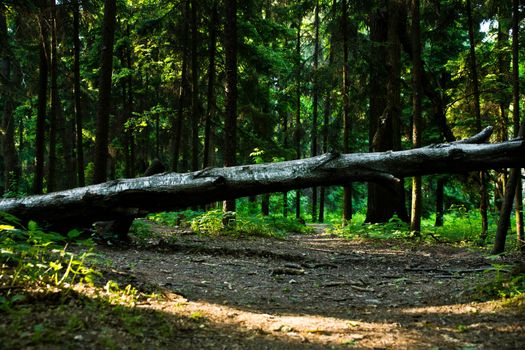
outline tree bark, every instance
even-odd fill
[[[96,126],[96,135],[94,157],[94,171],[93,180],[94,184],[106,181],[107,177],[108,143],[109,127],[109,120],[111,108],[111,94],[112,78],[113,56],[113,47],[116,19],[116,0],[105,0],[102,36],[101,69],[98,108]]]
[[[57,75],[58,73],[57,42],[56,19],[56,0],[50,0],[51,10],[50,22],[51,34],[51,48],[50,67],[51,89],[51,107],[49,117],[49,142],[48,167],[47,190],[48,193],[56,190],[57,180],[56,182],[57,164],[57,140],[58,128],[57,124],[59,103]]]
[[[482,127],[481,122],[480,101],[479,84],[477,64],[475,49],[475,43],[473,23],[472,15],[471,0],[466,0],[468,28],[470,45],[470,69],[472,77],[474,100],[474,106],[476,126],[476,132],[480,132]],[[486,239],[488,231],[488,206],[487,183],[487,174],[483,172],[479,173],[480,179],[480,212],[482,220],[482,230],[480,236],[480,241],[484,242]]]
[[[400,123],[401,102],[400,97],[400,75],[401,71],[400,52],[400,40],[399,33],[401,29],[401,17],[404,13],[404,8],[399,0],[388,2],[388,7],[379,7],[372,15],[370,35],[372,41],[376,43],[374,50],[374,55],[378,60],[376,64],[371,65],[370,90],[370,146],[372,151],[398,150],[401,148]],[[406,210],[403,183],[396,184],[380,185],[371,182],[368,187],[368,198],[366,222],[375,223],[388,222],[394,214],[404,221],[409,221]],[[386,57],[386,64],[379,63],[384,61]]]
[[[215,85],[216,65],[215,61],[217,46],[217,34],[218,16],[217,1],[213,0],[211,17],[209,25],[209,37],[208,60],[209,58],[207,97],[207,110],[205,119],[204,138],[203,167],[204,168],[212,165],[211,161],[212,157],[211,130],[211,122],[215,119],[216,109]]]
[[[225,0],[226,17],[224,46],[225,44],[225,75],[226,85],[225,120],[224,131],[225,135],[224,146],[224,167],[230,167],[236,165],[236,158],[237,108],[237,0]],[[227,212],[236,210],[235,200],[228,200],[223,203],[223,210]]]
[[[450,144],[440,144],[407,151],[345,154],[329,153],[311,158],[275,163],[217,168],[209,168],[191,173],[165,173],[146,177],[120,180],[38,196],[31,196],[19,199],[5,199],[0,202],[0,210],[14,215],[23,221],[34,220],[50,224],[57,229],[64,229],[91,224],[95,221],[112,220],[127,220],[153,212],[180,209],[212,202],[274,192],[324,185],[342,185],[350,181],[373,181],[381,183],[396,183],[403,177],[455,172],[460,173],[476,170],[524,166],[525,160],[522,155],[525,150],[525,144],[522,139],[495,144],[468,143],[485,141],[492,132],[488,127],[479,137]]]
[[[302,15],[299,15],[297,23],[296,48],[295,52],[296,58],[296,104],[295,127],[295,133],[294,137],[295,144],[296,158],[299,159],[301,158],[301,132],[302,134],[301,125],[301,68],[302,64],[301,55],[301,29]],[[301,190],[296,190],[295,202],[296,218],[301,218]]]
[[[329,148],[328,141],[330,117],[332,113],[332,99],[331,88],[328,88],[325,92],[325,97],[323,113],[322,143],[323,151],[325,153],[327,153]],[[319,222],[323,224],[325,217],[325,203],[326,189],[323,185],[320,190],[319,211]],[[329,47],[328,69],[330,72],[333,66],[334,58],[334,52],[333,37],[334,33],[332,29],[329,38]],[[337,1],[333,0],[332,5],[331,11],[333,17],[337,10]]]
[[[420,27],[420,0],[413,0],[412,5],[412,18],[413,62],[413,116],[412,139],[413,147],[417,148],[421,147],[422,121],[422,73],[421,50]],[[420,235],[421,227],[422,197],[422,178],[417,176],[412,179],[411,223],[410,228],[416,235]]]
[[[188,63],[187,61],[188,57],[187,50],[188,42],[187,38],[189,34],[189,25],[187,20],[190,10],[190,0],[186,0],[184,14],[185,12],[184,32],[182,40],[182,62],[180,86],[179,85],[178,104],[177,114],[172,127],[172,161],[171,168],[173,171],[177,171],[179,166],[180,151],[184,114],[184,105],[187,89],[187,67]]]
[[[349,78],[349,44],[348,21],[348,8],[347,1],[343,0],[341,4],[342,8],[341,22],[341,26],[343,42],[343,73],[342,86],[343,108],[343,153],[350,153],[350,139],[352,126],[351,123],[350,109],[349,90],[350,79]],[[343,189],[343,225],[346,225],[352,218],[352,183],[347,183]]]
[[[18,156],[15,144],[15,122],[13,114],[13,99],[7,91],[3,96],[4,106],[3,110],[4,114],[1,123],[3,134],[1,138],[2,154],[4,161],[4,188],[5,192],[17,192],[20,175],[20,169],[18,161]],[[0,54],[1,74],[8,85],[6,91],[13,88],[12,85],[16,79],[11,78],[11,64],[12,58],[9,46],[5,4],[0,4]]]
[[[518,186],[521,182],[521,168],[512,168],[506,185],[505,196],[503,201],[497,228],[494,246],[492,252],[496,254],[504,253],[507,233],[510,226],[510,218],[513,201],[516,199],[520,201],[516,206],[517,217],[519,221],[520,205],[521,207],[521,190]],[[519,0],[513,0],[513,13],[512,22],[513,34],[512,38],[513,90],[513,121],[515,133],[519,129],[517,136],[523,138],[525,131],[525,121],[520,126],[519,111],[519,19],[519,4]],[[518,235],[519,245],[523,245],[523,234],[518,229],[517,233]],[[520,192],[520,196],[518,197],[518,191]],[[521,224],[523,225],[523,218]]]
[[[74,53],[74,65],[73,69],[74,77],[74,107],[76,131],[76,150],[77,172],[77,182],[79,187],[83,187],[85,185],[83,140],[83,118],[81,105],[80,74],[80,54],[81,46],[79,34],[79,27],[80,7],[79,0],[75,0],[73,11],[73,31]]]
[[[314,40],[313,74],[313,98],[312,105],[313,103],[311,137],[312,138],[311,145],[311,157],[318,155],[318,135],[317,131],[318,127],[318,119],[319,89],[318,76],[319,54],[319,0],[316,0],[314,19],[314,29],[315,33]],[[312,190],[312,222],[317,222],[317,212],[318,192],[315,186]]]
[[[198,86],[199,78],[199,69],[197,53],[198,32],[197,27],[197,0],[192,0],[191,5],[191,59],[192,81],[192,86],[191,93],[192,91],[191,108],[192,112],[191,121],[191,137],[192,153],[191,170],[196,171],[199,167],[199,163],[198,159],[199,153],[199,130],[198,130],[200,118],[199,111],[199,90]]]
[[[524,137],[525,120],[520,128],[520,91],[519,74],[519,33],[520,29],[519,22],[519,5],[517,0],[513,0],[513,10],[512,25],[513,29],[512,33],[512,54],[513,68],[512,72],[513,78],[513,115],[514,137]],[[523,205],[522,184],[521,169],[513,169],[513,174],[511,171],[511,176],[516,176],[515,199],[515,208],[516,230],[518,246],[523,252],[525,249],[524,220],[523,215]]]
[[[47,102],[48,68],[48,48],[47,41],[48,34],[45,11],[41,8],[39,16],[40,37],[39,44],[39,74],[38,97],[38,108],[36,124],[35,157],[35,166],[34,185],[33,190],[35,194],[39,194],[43,193],[44,168],[45,146],[45,121]]]

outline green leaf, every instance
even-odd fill
[[[76,238],[81,235],[81,231],[74,229],[72,230],[67,233],[67,237],[70,239],[72,239]]]
[[[28,226],[28,230],[31,231],[37,231],[38,229],[38,224],[34,221],[29,221]]]

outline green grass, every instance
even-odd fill
[[[450,209],[445,215],[443,226],[435,227],[435,214],[423,219],[422,223],[421,236],[417,239],[434,243],[449,243],[453,244],[478,246],[483,245],[490,246],[494,241],[494,237],[497,226],[497,215],[489,215],[489,219],[488,236],[485,242],[480,242],[481,226],[481,217],[478,211],[468,211],[460,207]],[[362,213],[358,213],[353,216],[352,221],[343,227],[340,217],[333,219],[331,223],[330,233],[349,239],[393,239],[412,239],[417,237],[410,230],[409,224],[402,221],[395,217],[391,219],[388,223],[374,224],[364,223],[366,215]],[[515,232],[509,232],[507,239],[507,244],[508,250],[516,250]]]
[[[294,218],[286,218],[280,215],[263,216],[261,215],[251,215],[245,212],[224,214],[221,210],[215,209],[205,212],[190,211],[178,212],[167,212],[150,215],[147,219],[160,224],[175,227],[191,228],[196,234],[213,236],[226,235],[236,237],[265,237],[282,238],[291,233],[299,233],[306,234],[314,232],[311,228],[300,223]],[[230,224],[226,223],[224,219],[225,216],[230,218]]]

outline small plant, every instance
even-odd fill
[[[211,210],[195,217],[191,221],[191,229],[195,232],[199,234],[217,235],[223,232],[223,215],[222,211],[216,210]]]
[[[125,288],[121,288],[117,282],[111,280],[106,283],[104,289],[107,297],[110,303],[119,305],[130,306],[134,306],[138,298],[138,292],[135,288],[128,284]]]
[[[202,212],[189,210],[184,211],[170,212],[163,212],[151,214],[146,218],[151,221],[164,225],[175,227],[190,227],[192,220],[202,214]]]
[[[477,287],[476,291],[477,297],[481,300],[485,300],[497,298],[505,299],[510,303],[516,302],[520,306],[525,306],[525,272],[521,271],[514,271],[510,265],[498,264],[493,264],[491,269],[484,272],[488,273],[492,273],[495,271],[494,276],[490,278],[488,283],[484,283]]]
[[[23,300],[24,295],[14,292],[28,285],[34,285],[46,287],[51,286],[68,289],[72,284],[82,281],[92,283],[96,272],[86,265],[86,259],[91,256],[91,249],[78,255],[67,251],[68,244],[73,243],[89,247],[91,244],[91,240],[79,240],[80,232],[74,230],[69,232],[66,237],[55,233],[42,230],[35,222],[29,222],[26,228],[16,228],[22,227],[17,219],[10,215],[3,213],[0,219],[0,262],[3,272],[0,276],[0,285],[7,291],[0,297],[0,304],[4,307]]]

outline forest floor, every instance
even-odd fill
[[[87,291],[78,291],[83,297],[72,295],[64,302],[64,298],[35,297],[27,323],[28,331],[19,333],[18,339],[0,343],[0,348],[51,349],[55,348],[90,349],[442,349],[525,349],[525,312],[523,307],[507,307],[501,300],[480,302],[476,301],[479,286],[501,272],[493,270],[494,261],[478,250],[442,244],[429,244],[398,240],[346,240],[324,233],[323,225],[316,226],[316,233],[311,235],[291,235],[284,239],[255,238],[206,237],[150,223],[155,234],[126,247],[102,246],[95,247],[104,281],[113,280],[123,287],[130,284],[140,292],[150,293],[155,292],[157,296],[142,298],[133,305],[114,306],[83,302]],[[5,322],[14,322],[9,316],[0,321],[0,333],[10,331]],[[35,326],[41,331],[35,340]]]

